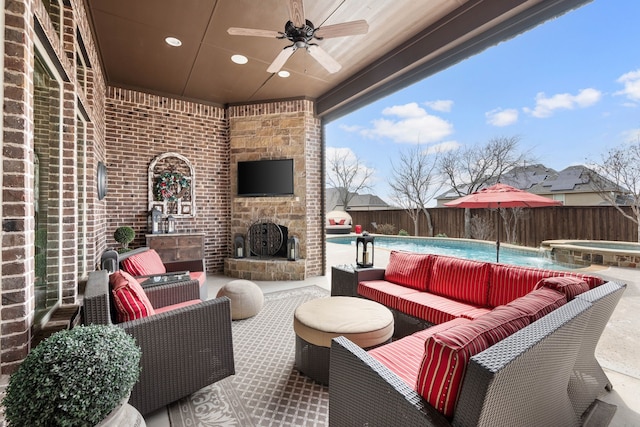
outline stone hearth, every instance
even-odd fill
[[[225,259],[224,266],[225,274],[231,277],[250,280],[282,281],[289,280],[304,280],[306,277],[306,262],[303,258],[295,261],[289,261],[285,258],[277,258],[273,257],[269,258],[249,257],[247,258],[229,258]]]

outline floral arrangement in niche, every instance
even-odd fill
[[[165,201],[174,202],[181,198],[184,191],[190,187],[190,182],[185,176],[177,172],[163,172],[158,177],[154,187],[156,199],[160,201]]]

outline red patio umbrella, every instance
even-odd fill
[[[531,208],[562,205],[562,202],[558,201],[521,190],[507,185],[499,183],[475,192],[444,204],[445,206],[449,207],[468,208],[472,209],[481,208],[514,208],[518,207]],[[496,261],[499,262],[500,236],[500,220],[498,224],[496,247],[497,252]]]

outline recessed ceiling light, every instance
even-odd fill
[[[245,64],[248,62],[248,58],[242,55],[236,54],[237,55],[232,55],[231,59],[234,63],[239,64]]]
[[[182,41],[174,37],[166,37],[165,40],[165,42],[171,46],[178,47],[182,45]]]
[[[282,70],[278,72],[278,76],[282,78],[286,78],[290,76],[290,72],[289,72],[285,70]]]

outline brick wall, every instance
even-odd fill
[[[206,265],[209,272],[221,272],[228,248],[230,209],[229,150],[227,121],[224,108],[184,101],[113,87],[108,90],[106,105],[106,125],[107,167],[109,175],[109,191],[106,199],[108,207],[107,236],[108,246],[118,247],[112,235],[117,227],[127,225],[135,228],[136,238],[130,247],[144,246],[147,231],[148,195],[148,167],[155,157],[166,152],[174,152],[185,156],[194,168],[195,184],[196,218],[180,218],[176,224],[179,232],[204,232]]]
[[[77,257],[77,158],[75,133],[77,110],[82,109],[89,119],[87,173],[89,228],[88,238],[92,243],[87,253],[87,270],[91,270],[98,256],[104,248],[102,203],[97,203],[95,196],[95,159],[104,156],[103,121],[103,103],[105,86],[81,0],[72,0],[56,11],[56,15],[63,18],[60,23],[53,23],[41,0],[14,0],[5,2],[4,15],[4,63],[3,86],[4,123],[2,143],[2,253],[1,278],[2,305],[0,309],[1,324],[0,341],[0,368],[2,374],[11,373],[30,350],[32,336],[39,325],[34,324],[35,294],[35,220],[35,124],[34,109],[42,110],[42,105],[37,106],[34,97],[34,55],[37,38],[34,23],[41,27],[45,36],[41,43],[65,81],[60,92],[63,102],[58,114],[62,119],[62,144],[47,161],[46,170],[62,177],[62,194],[49,200],[50,206],[61,206],[62,221],[55,221],[62,239],[52,238],[51,248],[60,246],[62,250],[53,255],[50,267],[61,265],[61,275],[55,278],[61,286],[63,303],[76,303],[78,278]],[[88,73],[89,84],[81,91],[76,83],[75,62],[72,60],[76,34],[82,34],[84,45],[93,67]],[[47,178],[43,182],[50,190],[59,188]],[[41,144],[37,149],[51,155],[51,150]]]

